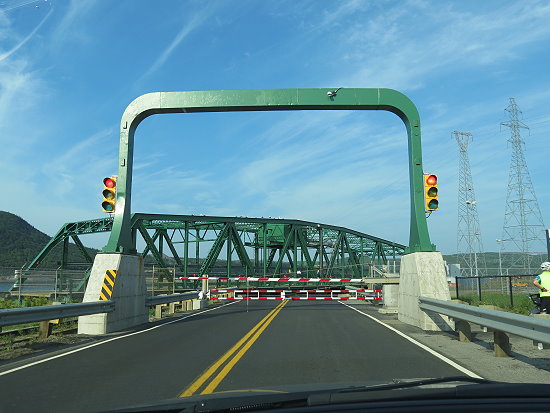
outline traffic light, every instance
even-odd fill
[[[107,177],[103,179],[104,188],[102,194],[103,194],[102,211],[108,213],[115,213],[116,191],[116,182],[117,178],[112,176],[111,177]]]
[[[437,183],[438,179],[436,175],[430,174],[424,174],[424,185],[425,207],[425,211],[431,211],[438,210],[439,201],[438,200],[438,192]]]

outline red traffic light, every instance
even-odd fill
[[[110,176],[112,177],[107,177],[103,179],[104,188],[103,189],[102,196],[103,194],[102,210],[107,213],[115,213],[116,195],[116,180],[117,180],[116,176]]]
[[[426,179],[426,184],[431,186],[432,185],[437,185],[437,176],[435,175],[429,175]]]
[[[114,188],[116,185],[116,181],[110,177],[106,177],[108,178],[104,178],[103,182],[105,187],[110,188]]]
[[[437,184],[438,180],[437,175],[433,174],[424,174],[424,188],[425,206],[425,210],[429,212],[434,211],[439,209],[438,193]]]

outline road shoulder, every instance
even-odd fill
[[[428,332],[402,322],[397,319],[397,314],[382,314],[378,312],[379,306],[366,303],[353,304],[347,301],[347,304],[369,315],[401,332],[486,379],[507,382],[534,383],[550,383],[550,350],[538,350],[531,341],[520,337],[510,336],[513,357],[503,358],[493,356],[493,332],[484,332],[477,326],[472,325],[473,341],[469,343],[459,342],[457,333],[448,332]]]

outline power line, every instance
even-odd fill
[[[486,272],[485,256],[481,253],[483,250],[477,207],[477,201],[475,195],[468,154],[468,147],[473,138],[471,133],[454,131],[453,135],[459,147],[459,179],[458,202],[457,250],[459,263],[464,271],[462,271],[463,275],[478,276]]]
[[[519,252],[515,261],[508,264],[512,265],[522,264],[530,273],[532,266],[532,254],[545,250],[544,225],[542,217],[523,151],[525,143],[521,136],[520,129],[530,129],[519,119],[521,113],[514,98],[510,98],[510,103],[505,110],[509,116],[509,120],[500,124],[510,128],[511,135],[508,141],[512,146],[512,152],[506,202],[501,249],[511,252]]]

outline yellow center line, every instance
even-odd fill
[[[283,301],[271,311],[229,350],[219,359],[213,364],[196,380],[179,395],[179,397],[187,397],[192,395],[196,391],[217,371],[219,367],[237,351],[262,325],[267,320],[280,308],[285,305],[286,301]]]
[[[288,300],[282,301],[282,303],[271,316],[257,331],[250,339],[228,363],[224,367],[218,374],[200,394],[208,394],[212,393],[234,366],[242,357],[254,343],[282,309],[288,302]]]

